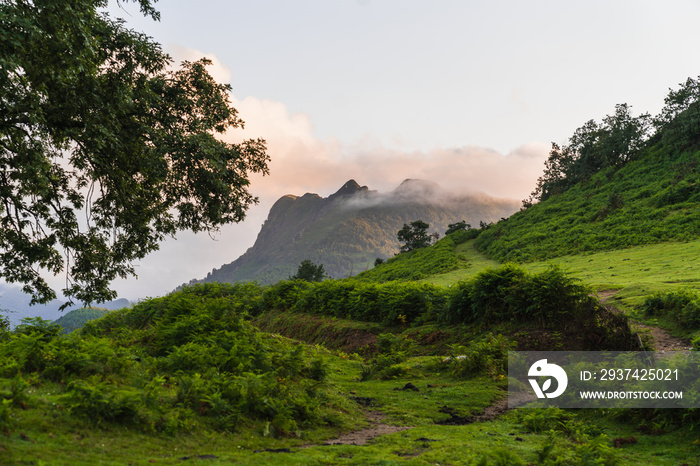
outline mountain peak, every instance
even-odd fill
[[[213,270],[203,282],[224,282],[257,281],[264,284],[274,283],[289,277],[304,259],[324,266],[324,270],[333,278],[349,277],[362,268],[368,268],[377,257],[388,258],[396,254],[398,248],[396,233],[406,222],[420,219],[429,224],[432,231],[445,231],[449,224],[464,220],[471,225],[497,220],[518,210],[520,202],[453,194],[426,180],[407,180],[392,192],[383,194],[360,185],[351,178],[333,194],[325,198],[309,193],[299,197],[294,195],[283,196],[272,206],[253,246],[236,260]]]
[[[329,197],[342,196],[353,195],[359,192],[368,191],[368,186],[361,186],[353,179],[348,180],[340,189]]]
[[[419,179],[405,179],[394,191],[395,194],[404,195],[410,195],[414,194],[421,195],[427,195],[434,194],[442,190],[437,183],[430,181]]]

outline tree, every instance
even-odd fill
[[[311,282],[320,282],[324,280],[327,276],[325,272],[323,264],[316,265],[311,261],[307,259],[301,262],[295,275],[290,277],[290,279],[295,280],[303,280]]]
[[[469,230],[471,229],[471,225],[466,223],[467,222],[463,220],[452,224],[448,224],[448,228],[445,233],[446,236],[455,232],[460,231],[464,231]]]
[[[430,225],[421,220],[410,222],[410,225],[406,224],[397,232],[397,239],[403,244],[400,249],[401,252],[407,252],[413,250],[430,246],[432,236],[427,233],[429,226]]]
[[[575,130],[567,145],[560,145],[553,143],[548,159],[545,163],[545,170],[542,176],[538,179],[536,189],[524,203],[526,208],[536,200],[543,200],[565,191],[574,185],[588,179],[603,168],[610,167],[621,167],[642,149],[647,140],[651,122],[649,114],[643,114],[637,117],[631,116],[631,107],[626,104],[617,104],[613,115],[606,116],[601,123],[591,120]]]
[[[664,101],[665,105],[661,112],[654,120],[654,124],[661,133],[663,144],[677,152],[698,147],[700,143],[700,75],[698,79],[688,78],[685,83],[681,83],[677,90],[670,90]]]
[[[215,136],[243,125],[229,99],[230,86],[216,83],[206,70],[211,61],[183,62],[180,69],[170,70],[171,60],[156,43],[143,34],[125,28],[123,21],[110,18],[98,10],[107,6],[107,0],[6,0],[0,4],[0,253],[0,277],[24,284],[24,291],[33,295],[32,303],[48,301],[56,296],[41,275],[66,273],[65,295],[87,303],[107,301],[117,296],[108,286],[115,278],[136,275],[132,263],[158,248],[159,241],[181,230],[214,232],[225,223],[242,221],[249,206],[258,201],[248,190],[250,173],[268,173],[265,140],[257,139],[229,145]],[[159,19],[149,0],[138,0],[143,14]]]
[[[620,167],[632,159],[643,147],[648,137],[651,127],[651,117],[647,112],[635,118],[631,113],[631,106],[624,104],[618,104],[615,108],[615,114],[606,116],[603,120],[603,130],[599,142],[599,149],[605,158],[604,165]]]

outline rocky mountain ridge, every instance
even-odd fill
[[[420,219],[430,224],[430,232],[444,233],[448,224],[463,220],[477,227],[480,221],[491,222],[510,215],[519,209],[520,201],[491,198],[482,194],[458,194],[443,189],[435,183],[423,180],[407,179],[390,193],[381,193],[359,184],[352,179],[326,198],[314,193],[307,193],[301,196],[289,194],[282,197],[273,204],[253,246],[239,258],[214,270],[205,279],[192,281],[219,282],[258,281],[262,283],[273,283],[294,274],[300,262],[305,258],[322,265],[332,278],[348,277],[372,267],[375,259],[391,257],[400,249],[395,233],[406,223]]]

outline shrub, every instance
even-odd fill
[[[657,293],[647,298],[642,306],[645,313],[650,316],[666,316],[670,317],[678,324],[685,329],[692,330],[700,329],[700,295],[695,292],[687,290],[664,293]]]
[[[537,274],[528,274],[522,269],[513,264],[507,264],[498,268],[487,269],[469,280],[459,282],[453,289],[447,308],[441,316],[441,320],[454,323],[469,322],[479,322],[487,325],[508,322],[530,322],[542,327],[556,326],[571,319],[573,315],[581,312],[581,305],[589,300],[587,288],[568,277],[558,268],[554,267]]]
[[[207,284],[188,287],[165,297],[146,300],[128,309],[113,312],[104,318],[87,324],[82,330],[66,335],[59,335],[60,328],[39,320],[26,322],[0,343],[0,376],[14,377],[16,389],[7,396],[21,397],[21,373],[36,372],[38,377],[52,380],[67,388],[61,402],[74,414],[89,419],[97,424],[114,423],[167,432],[172,434],[197,427],[212,427],[218,429],[234,429],[240,422],[265,424],[269,433],[285,434],[326,422],[323,413],[338,408],[321,406],[332,393],[323,382],[329,372],[326,364],[303,345],[294,345],[284,340],[262,334],[245,319],[251,309],[259,309],[264,298],[262,286],[252,284],[236,285]],[[269,295],[282,302],[308,288],[296,282],[286,282]],[[0,419],[4,413],[0,405]]]
[[[500,378],[506,374],[508,369],[508,351],[515,349],[515,343],[500,335],[495,336],[490,333],[481,339],[470,343],[467,347],[455,345],[450,348],[450,357],[448,361],[451,368],[452,374],[458,377],[463,377],[475,375],[488,375],[495,379]]]
[[[368,365],[362,365],[361,370],[360,381],[366,381],[376,376],[382,379],[390,379],[402,376],[408,371],[408,367],[402,364],[408,357],[413,347],[413,341],[404,336],[399,336],[389,333],[378,335],[377,346],[377,355],[368,361]]]
[[[444,289],[430,284],[391,282],[382,284],[349,279],[343,280],[327,280],[312,286],[299,293],[297,302],[292,306],[292,310],[302,312],[327,315],[356,320],[383,323],[387,325],[410,324],[442,310],[446,301],[446,293]]]
[[[275,284],[265,288],[262,298],[262,303],[265,309],[270,309],[287,310],[291,309],[304,293],[315,285],[304,280],[282,280]]]
[[[84,381],[80,380],[71,382],[63,399],[65,406],[73,413],[91,420],[98,424],[105,422],[116,422],[130,424],[139,423],[139,412],[141,399],[137,391],[116,387],[92,378]]]

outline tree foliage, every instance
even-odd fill
[[[268,157],[263,139],[230,144],[215,137],[231,128],[244,127],[229,99],[230,85],[216,83],[205,68],[211,61],[184,62],[179,70],[170,69],[171,59],[155,42],[102,12],[107,0],[75,0],[67,3],[47,0],[11,0],[0,3],[0,249],[0,275],[10,282],[24,283],[24,291],[33,294],[33,302],[46,302],[56,296],[41,273],[66,274],[65,295],[86,302],[101,302],[117,296],[108,286],[113,279],[135,274],[132,263],[158,248],[159,241],[182,230],[215,232],[220,225],[243,220],[247,208],[258,200],[248,191],[250,173],[267,173]],[[149,0],[138,0],[143,14],[159,19]]]
[[[325,272],[323,264],[316,265],[312,261],[307,259],[302,261],[297,270],[296,274],[289,278],[295,280],[304,280],[310,282],[319,282],[324,280],[327,276]]]
[[[630,106],[626,104],[618,104],[613,115],[606,116],[600,124],[591,119],[576,130],[569,140],[567,145],[559,145],[553,142],[543,175],[538,179],[536,189],[531,195],[532,199],[543,200],[566,190],[575,184],[588,179],[605,167],[621,167],[637,154],[647,139],[651,124],[651,117],[646,113],[636,117],[632,116]],[[525,201],[529,206],[531,202]]]
[[[697,148],[700,143],[700,76],[698,79],[688,78],[685,83],[680,84],[677,90],[670,89],[668,94],[664,101],[665,105],[661,112],[654,120],[654,124],[662,134],[662,143],[677,152]]]
[[[431,244],[433,237],[427,233],[429,226],[430,225],[421,220],[417,220],[404,225],[397,233],[397,238],[402,244],[400,251],[405,252],[427,247]]]
[[[452,224],[448,224],[448,228],[445,233],[446,236],[456,232],[459,231],[466,231],[471,229],[471,225],[467,224],[465,220],[463,220]]]
[[[656,131],[652,139],[654,143],[660,142],[671,152],[677,154],[700,147],[700,77],[697,79],[689,78],[676,89],[670,89],[661,113],[653,118],[646,113],[636,117],[632,116],[630,106],[626,104],[618,104],[613,115],[606,116],[600,124],[591,119],[575,131],[565,146],[553,143],[543,174],[538,180],[536,188],[529,199],[522,201],[526,209],[536,200],[543,200],[560,193],[607,167],[619,168],[637,155],[647,142],[653,125]]]

